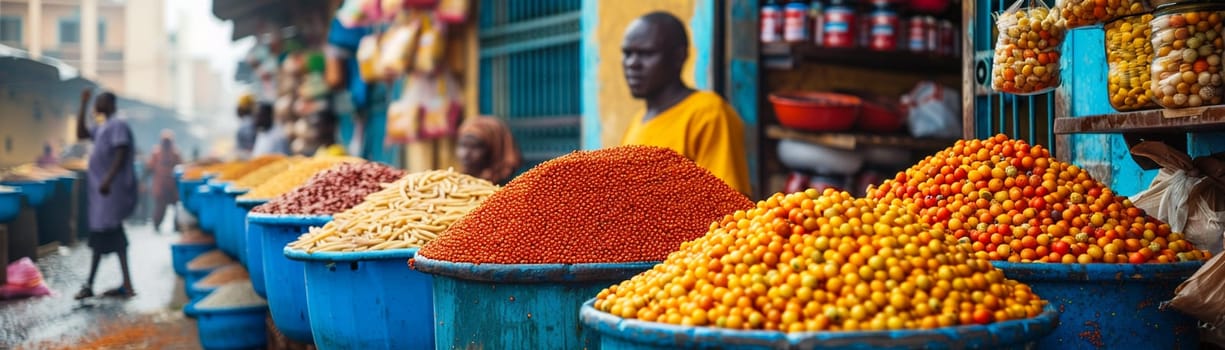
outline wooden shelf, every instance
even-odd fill
[[[1053,130],[1055,134],[1082,134],[1105,133],[1142,132],[1176,132],[1199,131],[1216,131],[1225,130],[1225,106],[1214,106],[1173,110],[1152,110],[1079,117],[1063,117],[1055,118]]]
[[[856,150],[866,146],[881,146],[909,148],[919,150],[940,150],[953,145],[957,141],[953,139],[925,138],[917,138],[906,135],[854,133],[821,133],[802,131],[786,128],[779,125],[771,125],[766,127],[766,136],[772,139],[788,139],[807,142],[824,146],[849,150]]]
[[[811,44],[781,44],[762,44],[761,51],[763,65],[769,68],[791,69],[801,62],[810,62],[878,69],[893,71],[915,73],[952,74],[960,74],[962,67],[960,58],[927,54],[918,54],[905,51],[884,52],[861,48],[851,49],[829,48],[819,48]]]

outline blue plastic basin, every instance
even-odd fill
[[[284,247],[314,226],[322,226],[331,220],[331,216],[275,215],[253,213],[248,216],[248,224],[253,227],[259,226],[256,230],[262,233],[262,253],[264,281],[264,289],[274,323],[283,334],[296,341],[310,343],[314,341],[311,332],[311,320],[308,313],[303,262],[287,259],[283,252]],[[348,286],[352,288],[363,288],[367,286]]]
[[[236,200],[236,205],[243,210],[243,235],[245,260],[244,264],[250,275],[252,284],[256,292],[262,297],[266,297],[264,286],[262,250],[262,227],[252,227],[247,224],[246,217],[252,208],[267,202],[266,200]]]
[[[734,350],[802,349],[1029,349],[1035,341],[1052,332],[1060,316],[1056,308],[1049,306],[1040,314],[1033,318],[1001,322],[987,325],[972,325],[940,328],[929,330],[866,331],[858,332],[812,332],[786,333],[774,331],[749,331],[704,327],[692,327],[626,319],[596,310],[591,299],[583,304],[580,316],[582,325],[601,334],[598,349],[610,350],[701,349],[712,348]]]
[[[30,206],[37,206],[43,204],[48,198],[54,190],[55,186],[55,181],[3,181],[0,185],[20,188],[23,195]]]
[[[186,291],[187,289],[187,293],[190,297],[192,293],[190,290],[192,285],[204,278],[209,274],[219,268],[229,265],[230,264],[224,264],[219,266],[203,269],[187,269],[185,276],[184,274],[185,286]]]
[[[247,264],[246,251],[246,220],[247,210],[237,205],[237,197],[247,193],[248,189],[237,189],[232,186],[227,186],[224,192],[224,212],[226,217],[225,221],[230,240],[229,244],[233,251],[232,255],[237,256],[239,261],[245,265]]]
[[[407,261],[416,255],[417,248],[384,251],[337,253],[331,252],[307,253],[285,247],[284,256],[304,262],[308,309],[315,346],[321,349],[434,349],[434,310],[432,300],[432,276],[408,268]]]
[[[0,192],[0,223],[5,223],[15,220],[21,211],[23,194],[20,188],[15,188],[17,191],[7,192]]]
[[[566,349],[593,348],[599,344],[599,335],[578,325],[579,310],[583,302],[597,295],[600,290],[653,267],[658,262],[571,264],[480,264],[445,262],[418,256],[415,260],[415,269],[434,275],[433,298],[435,309],[435,340],[438,349],[473,348],[498,349]]]
[[[1007,277],[1028,284],[1037,295],[1047,300],[1062,312],[1061,321],[1055,331],[1039,343],[1040,349],[1199,349],[1199,335],[1196,320],[1173,309],[1161,310],[1159,304],[1172,298],[1176,287],[1202,266],[1202,262],[1186,262],[1162,264],[1054,264],[993,262],[994,266],[1004,271]]]
[[[267,308],[263,306],[217,309],[205,309],[197,308],[194,302],[185,307],[184,312],[191,316],[196,318],[197,328],[201,347],[208,350],[261,349],[265,347],[267,337],[265,320]]]
[[[217,289],[217,286],[207,287],[200,286],[198,281],[186,286],[186,293],[190,301],[197,302],[205,297]]]
[[[207,232],[212,233],[219,243],[220,239],[216,229],[218,225],[217,212],[214,208],[216,204],[215,196],[212,191],[212,187],[207,185],[202,185],[197,188],[196,196],[198,201],[198,222],[201,229]]]
[[[235,205],[233,202],[233,197],[229,196],[225,193],[225,189],[228,185],[228,183],[212,180],[209,183],[214,200],[214,205],[212,208],[216,222],[215,227],[215,235],[219,248],[231,256],[238,257],[234,236],[232,220],[233,220],[231,207]]]
[[[187,272],[187,264],[200,255],[216,248],[216,244],[206,243],[171,243],[172,257],[172,265],[176,274],[180,276],[185,276]]]
[[[197,195],[198,193],[197,189],[202,185],[205,184],[206,179],[192,180],[186,180],[180,179],[177,183],[180,199],[185,209],[194,216],[200,216],[200,207],[201,197]]]

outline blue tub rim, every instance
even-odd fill
[[[1066,283],[1116,281],[1126,281],[1134,283],[1153,283],[1185,280],[1195,273],[1206,262],[1202,261],[1195,261],[1164,263],[1126,264],[1095,263],[1085,264],[1041,263],[1017,263],[1002,261],[991,261],[992,266],[1003,271],[1008,278],[1019,280],[1023,282],[1044,281]]]
[[[249,192],[251,190],[248,188],[240,188],[230,184],[231,185],[226,185],[223,191],[224,194],[235,197],[240,196]]]
[[[786,333],[778,331],[725,329],[707,326],[693,327],[621,318],[595,309],[593,305],[596,299],[592,298],[583,303],[580,309],[579,323],[601,335],[630,341],[638,344],[671,347],[692,347],[715,342],[732,345],[728,340],[739,340],[749,345],[772,345],[777,348],[784,344],[789,348],[810,348],[814,345],[833,347],[854,344],[865,340],[876,339],[886,342],[910,339],[920,346],[930,341],[955,341],[957,337],[973,334],[986,334],[998,344],[1017,344],[1027,341],[1037,341],[1054,331],[1059,323],[1060,312],[1053,303],[1048,303],[1039,315],[1031,318],[993,323],[986,325],[963,325],[924,330],[846,331]],[[1004,331],[1018,327],[1022,332]],[[637,337],[633,335],[650,335],[646,337]]]
[[[350,262],[405,259],[407,268],[407,259],[413,259],[420,248],[413,248],[386,250],[355,252],[317,252],[311,253],[296,249],[287,246],[283,250],[284,256],[291,260],[300,261],[325,262]]]
[[[266,203],[270,200],[266,199],[240,199],[236,198],[235,204],[241,208],[249,211],[255,207]]]
[[[501,283],[534,283],[609,282],[610,285],[630,278],[638,274],[651,269],[662,261],[618,263],[543,264],[509,264],[453,262],[432,259],[417,255],[412,263],[413,269],[428,274],[473,281]]]
[[[255,213],[249,213],[247,217],[248,223],[252,223],[270,225],[289,225],[312,226],[321,226],[332,220],[332,215],[314,215],[292,214],[277,214]]]
[[[187,315],[193,317],[197,317],[204,314],[215,315],[244,313],[265,312],[268,307],[265,300],[265,305],[256,305],[236,307],[210,308],[206,308],[204,309],[197,307],[198,301],[192,301],[184,306],[183,312]]]

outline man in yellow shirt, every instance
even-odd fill
[[[622,141],[624,145],[650,145],[670,148],[692,160],[721,179],[731,187],[746,195],[750,194],[747,159],[744,143],[744,125],[733,108],[716,93],[692,90],[681,80],[681,73],[688,54],[688,40],[684,24],[673,15],[663,12],[654,12],[636,19],[627,29],[622,43],[623,59],[622,63],[626,81],[633,96],[646,101],[646,110],[634,118]]]

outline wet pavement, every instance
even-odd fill
[[[149,349],[198,349],[194,321],[184,316],[180,310],[186,302],[182,280],[175,275],[171,263],[170,244],[178,240],[178,233],[155,233],[151,225],[128,225],[129,252],[135,296],[127,299],[100,296],[103,292],[121,285],[122,280],[117,257],[109,255],[102,258],[93,289],[97,297],[77,301],[72,299],[87,278],[91,252],[84,242],[68,247],[61,247],[57,252],[38,260],[37,264],[53,294],[45,297],[0,301],[0,349],[116,348]]]

